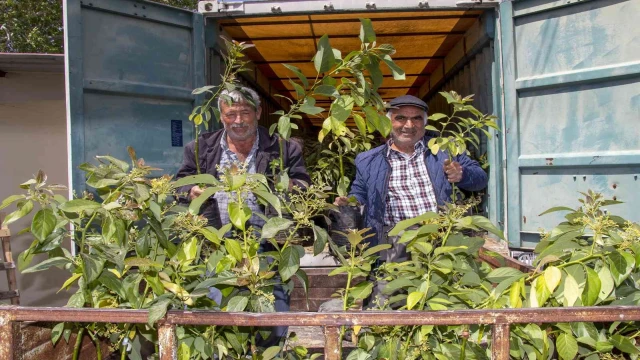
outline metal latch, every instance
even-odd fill
[[[204,15],[214,15],[220,13],[245,13],[243,1],[237,1],[229,2],[222,0],[216,0],[214,1],[200,1],[198,4],[198,12]]]

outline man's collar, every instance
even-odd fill
[[[422,152],[426,149],[425,142],[424,138],[421,138],[414,146],[414,152]],[[393,139],[391,138],[387,141],[386,146],[387,144],[387,149],[386,156],[389,157],[391,153],[392,150],[397,151],[392,148],[393,143]]]
[[[227,134],[226,130],[223,130],[222,136],[220,140],[220,145],[224,151],[231,151],[228,144],[227,138]],[[258,149],[260,140],[260,133],[259,128],[257,132],[256,130],[256,138],[253,144],[251,151],[252,152],[257,149]]]

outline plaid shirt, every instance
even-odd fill
[[[230,150],[226,138],[226,132],[221,136],[220,145],[223,151],[221,156],[220,165],[221,170],[230,167],[233,163],[239,167],[246,166],[247,173],[256,174],[256,157],[259,141],[259,134],[256,132],[256,139],[251,150],[244,163],[240,161],[235,153]],[[248,224],[260,229],[265,224],[264,220],[257,215],[263,213],[259,206],[257,199],[253,193],[244,193],[244,199],[245,203],[253,212]],[[230,223],[230,219],[228,211],[229,193],[223,192],[217,192],[214,197],[217,201],[222,225]],[[234,199],[237,195],[235,191],[230,194]]]
[[[384,226],[393,226],[399,222],[425,213],[429,211],[437,212],[437,202],[434,189],[430,178],[428,172],[424,158],[426,147],[423,140],[416,143],[414,153],[410,156],[401,152],[391,149],[392,139],[387,142],[388,147],[387,156],[391,167],[384,219]]]

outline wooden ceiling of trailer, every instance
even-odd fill
[[[418,95],[420,87],[428,81],[431,73],[443,65],[444,58],[455,45],[464,40],[464,35],[478,19],[483,12],[478,10],[440,11],[425,11],[364,13],[344,13],[236,18],[220,19],[219,23],[227,34],[235,40],[255,44],[254,48],[247,50],[247,55],[257,67],[269,80],[272,90],[291,98],[295,98],[295,92],[288,79],[298,79],[282,63],[296,65],[308,78],[315,78],[316,72],[312,60],[317,50],[317,43],[322,35],[328,34],[332,47],[339,49],[344,54],[359,48],[360,18],[371,18],[377,37],[377,44],[387,43],[393,45],[397,52],[391,57],[405,72],[406,80],[394,80],[389,69],[382,64],[384,80],[379,92],[382,97],[386,101],[405,94]],[[308,119],[316,126],[321,125],[324,113]],[[328,107],[329,99],[323,101],[319,100],[317,106]]]

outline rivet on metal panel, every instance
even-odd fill
[[[213,11],[213,5],[210,3],[205,3],[204,7],[206,12],[207,10],[208,12]]]
[[[366,9],[371,10],[375,10],[376,8],[376,6],[375,2],[367,2],[366,5]]]
[[[280,6],[272,6],[272,8],[271,9],[273,13],[281,13],[282,11]]]
[[[526,216],[523,216],[523,221],[526,225],[527,220]]]
[[[324,10],[327,11],[334,11],[335,9],[332,3],[329,3],[324,5]]]
[[[426,1],[420,1],[418,5],[420,9],[421,8],[427,8],[428,6],[428,2]]]
[[[551,166],[553,165],[553,162],[554,158],[546,158],[546,165]]]
[[[577,180],[577,176],[573,176],[573,180],[576,181]]]
[[[635,182],[636,180],[637,182],[638,177],[636,174],[634,177]]]
[[[613,189],[616,189],[618,185],[615,183],[613,183],[612,186]]]
[[[617,200],[617,196],[613,196],[613,200],[616,201]]]
[[[588,177],[584,176],[583,177],[583,181],[586,181],[586,178]]]

